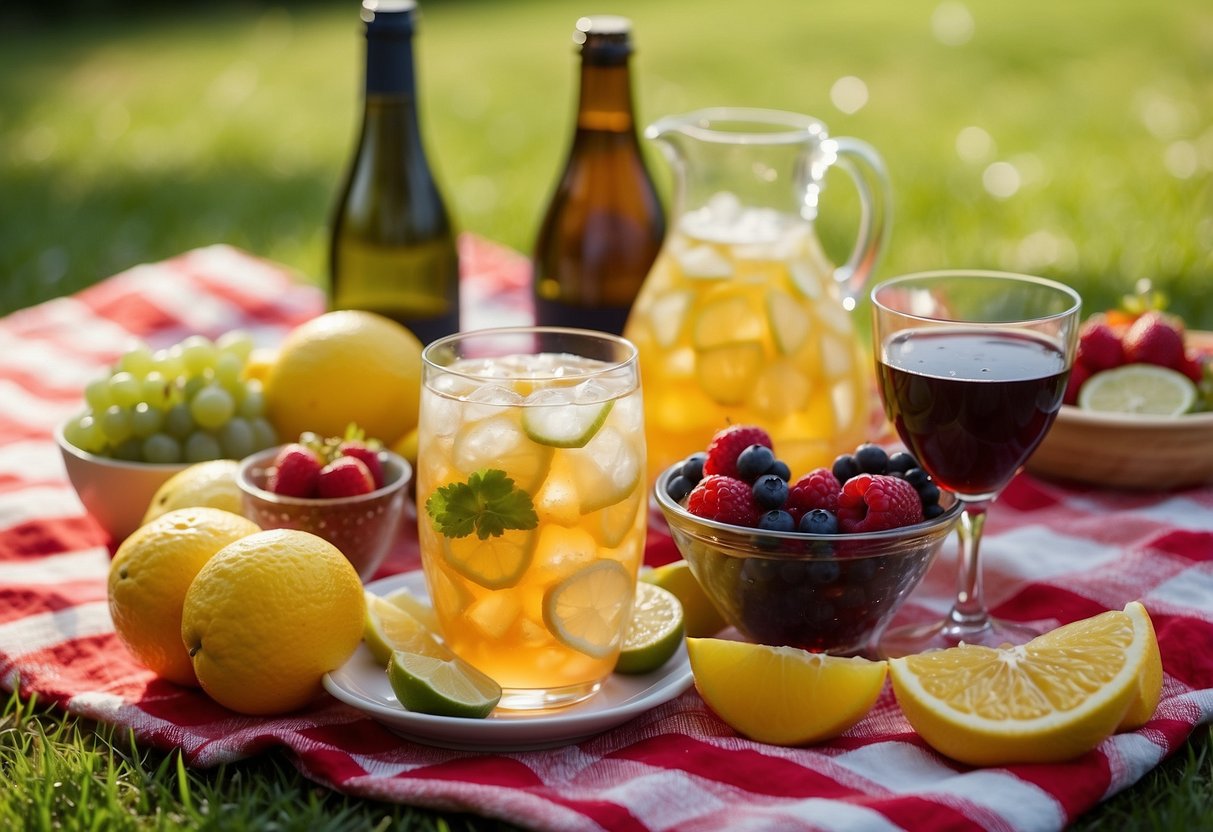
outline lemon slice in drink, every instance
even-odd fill
[[[641,580],[658,586],[674,594],[680,602],[683,612],[686,636],[695,638],[713,636],[728,624],[708,597],[691,570],[688,561],[680,560],[663,565],[641,575]]]
[[[545,594],[543,604],[544,623],[557,641],[592,658],[604,658],[620,647],[625,616],[629,614],[634,592],[630,575],[618,561],[601,560],[584,567],[550,588]]]
[[[1186,376],[1174,370],[1150,364],[1131,364],[1093,374],[1080,388],[1078,406],[1084,410],[1170,417],[1179,416],[1191,410],[1197,398],[1196,386]]]
[[[493,679],[457,657],[445,659],[417,653],[396,650],[391,656],[388,666],[389,682],[399,702],[409,711],[444,716],[471,718],[483,718],[488,716],[501,698],[501,688]]]
[[[368,592],[365,597],[367,607],[363,640],[379,664],[386,667],[394,651],[404,651],[447,659],[451,654],[448,649],[437,640],[434,631],[408,612],[385,599]]]
[[[1150,616],[1139,602],[1131,602],[1123,611],[1110,611],[1060,627],[1021,646],[998,648],[967,645],[890,660],[890,669],[895,695],[909,722],[928,744],[949,757],[974,765],[1057,762],[1086,753],[1112,734],[1136,705],[1142,711],[1155,694],[1144,690],[1140,679],[1151,672],[1151,657],[1157,649]]]
[[[482,540],[475,534],[457,538],[441,537],[443,558],[461,575],[481,586],[490,589],[501,589],[514,586],[521,578],[533,559],[536,536],[533,531],[506,530],[503,534]]]
[[[542,392],[551,394],[554,399],[559,398],[559,403],[543,404],[543,394],[536,394],[537,400],[523,408],[522,421],[523,428],[528,438],[541,445],[565,449],[583,447],[594,437],[605,422],[614,404],[614,400],[582,404],[568,402],[567,391],[551,390]]]
[[[624,636],[615,668],[616,672],[627,674],[644,674],[658,669],[675,654],[683,640],[683,614],[680,602],[673,594],[653,584],[642,582],[637,584],[631,618]]]
[[[697,691],[714,712],[739,733],[757,741],[786,746],[801,745],[828,740],[853,726],[870,710],[882,690],[887,670],[887,663],[813,653],[794,647],[761,645],[713,638],[687,638],[688,653]]]
[[[700,351],[696,355],[695,375],[698,386],[713,401],[722,405],[737,405],[743,403],[754,386],[756,377],[764,364],[764,350],[761,343],[754,341],[730,344]]]

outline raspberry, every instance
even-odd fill
[[[343,456],[326,465],[319,473],[316,480],[316,490],[321,498],[344,498],[369,493],[375,489],[373,476],[365,464],[359,459],[353,456]]]
[[[1175,369],[1180,367],[1184,358],[1184,340],[1182,328],[1160,312],[1152,311],[1141,315],[1127,331],[1123,340],[1126,363],[1148,363]]]
[[[692,490],[687,500],[687,510],[696,516],[729,524],[750,527],[756,526],[759,518],[760,512],[754,501],[750,485],[738,479],[717,474],[709,474]]]
[[[307,446],[299,443],[291,443],[283,447],[276,456],[267,478],[267,489],[274,493],[287,496],[309,498],[315,496],[317,479],[323,464],[321,458]]]
[[[1120,366],[1125,363],[1125,351],[1121,339],[1116,333],[1102,318],[1093,317],[1080,329],[1076,361],[1086,366],[1091,373]]]
[[[818,468],[800,477],[791,488],[786,503],[786,510],[798,519],[813,509],[824,509],[834,514],[838,510],[841,487],[837,479],[830,469]]]
[[[773,449],[773,443],[768,433],[760,427],[745,425],[734,425],[715,433],[707,449],[707,458],[702,469],[705,475],[721,475],[738,478],[737,460],[742,451],[751,445],[758,444]]]
[[[915,524],[923,521],[922,503],[918,494],[907,481],[883,475],[861,474],[852,478],[844,485],[839,501],[838,519],[840,529],[845,533],[873,532]]]

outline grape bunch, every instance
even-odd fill
[[[239,459],[277,443],[277,434],[265,415],[265,400],[259,379],[244,379],[244,369],[254,345],[248,333],[234,329],[214,341],[199,335],[190,336],[168,348],[154,351],[143,344],[125,352],[105,375],[88,382],[83,393],[87,409],[64,427],[65,440],[87,452],[120,460],[151,463],[193,463],[224,458]]]

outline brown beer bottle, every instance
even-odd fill
[[[446,206],[428,164],[419,127],[412,41],[417,18],[414,0],[363,0],[361,16],[366,25],[365,93],[360,135],[347,177],[341,189],[332,226],[330,246],[330,309],[363,309],[381,314],[407,326],[424,343],[459,330],[458,260],[455,239]]]
[[[533,253],[533,284],[538,324],[573,326],[621,334],[631,305],[660,249],[665,233],[665,219],[660,200],[642,156],[635,127],[629,61],[632,52],[630,20],[616,16],[597,16],[578,19],[573,41],[580,46],[581,64],[576,129],[563,173],[547,207]]]

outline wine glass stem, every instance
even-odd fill
[[[960,635],[978,632],[990,626],[990,618],[984,602],[981,564],[979,558],[981,538],[989,501],[966,502],[957,531],[960,543],[959,559],[957,573],[957,596],[948,618],[947,630],[952,634]]]

